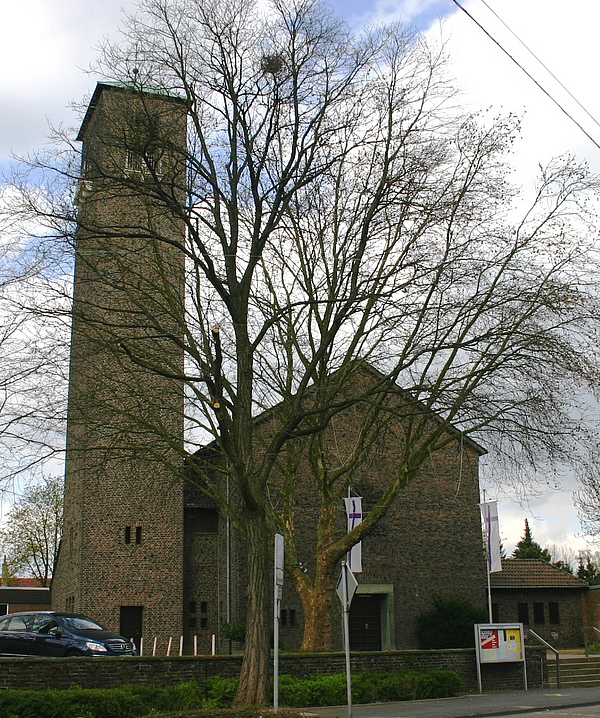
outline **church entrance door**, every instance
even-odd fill
[[[349,618],[350,649],[358,651],[382,651],[381,622],[381,604],[382,596],[378,594],[371,595],[365,594],[356,594],[350,607]]]

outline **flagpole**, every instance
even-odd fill
[[[486,564],[487,582],[488,604],[488,611],[489,623],[493,623],[492,614],[492,603],[490,570],[491,568],[491,531],[490,508],[486,500],[486,490],[483,488],[483,504],[486,514],[484,524],[485,522],[485,527],[486,539],[485,543],[486,547]]]
[[[489,623],[493,623],[492,614],[492,604],[491,585],[490,572],[490,568],[489,547],[488,550],[488,554],[486,558],[487,570],[487,581],[488,599],[488,603]]]

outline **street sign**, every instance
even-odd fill
[[[283,586],[284,580],[284,536],[278,533],[275,536],[275,584],[278,586]]]
[[[348,610],[358,586],[358,583],[352,571],[344,564],[344,565],[336,586],[336,591],[344,609]],[[346,582],[346,588],[344,591],[344,578]]]

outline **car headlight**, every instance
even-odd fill
[[[107,649],[103,644],[91,641],[86,641],[85,643],[86,647],[92,651],[97,652],[107,652]]]

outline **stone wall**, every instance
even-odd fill
[[[125,685],[138,684],[165,686],[194,680],[202,685],[211,676],[236,677],[240,670],[241,656],[146,658],[121,658],[79,657],[64,659],[26,658],[0,658],[0,688],[43,689],[52,688],[67,688],[75,685],[85,688],[113,688]],[[474,649],[457,649],[446,651],[406,651],[355,653],[351,656],[352,671],[409,669],[414,670],[435,669],[452,669],[462,677],[464,691],[477,690],[477,676]],[[324,673],[342,673],[346,670],[344,653],[308,654],[284,654],[280,656],[280,673],[306,677]],[[521,663],[482,665],[482,679],[484,691],[504,689],[519,689],[523,687],[523,672]],[[530,688],[540,688],[546,671],[546,654],[544,649],[527,649],[527,664],[528,684]]]

